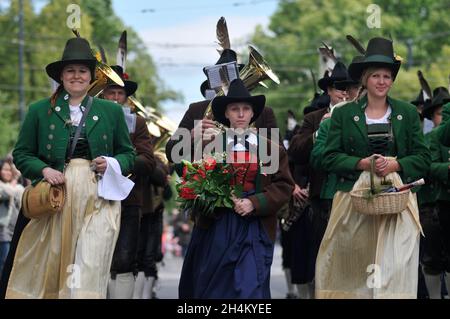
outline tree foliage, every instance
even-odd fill
[[[308,105],[313,96],[314,86],[310,69],[316,74],[315,82],[323,75],[318,74],[319,66],[318,48],[322,41],[335,48],[339,58],[348,66],[353,56],[358,55],[357,51],[350,45],[345,36],[350,34],[360,41],[365,48],[369,39],[375,36],[390,37],[394,40],[394,51],[403,58],[402,67],[391,94],[394,97],[410,101],[416,97],[419,92],[419,84],[416,70],[421,69],[432,87],[448,85],[448,78],[450,71],[450,22],[448,18],[450,3],[446,0],[380,0],[376,2],[381,10],[381,28],[369,28],[367,22],[373,12],[369,6],[374,2],[370,0],[281,0],[276,11],[271,17],[268,30],[264,31],[261,27],[256,28],[252,40],[281,79],[283,84],[277,86],[271,83],[270,90],[260,90],[268,97],[268,104],[275,109],[280,127],[284,128],[287,109],[292,109],[301,119],[303,108]]]
[[[80,34],[89,40],[92,48],[98,52],[98,45],[102,45],[107,53],[109,64],[116,64],[116,55],[119,38],[123,30],[127,30],[128,36],[128,51],[127,72],[131,79],[139,83],[137,98],[144,104],[158,108],[161,101],[168,99],[178,99],[180,94],[167,89],[162,81],[158,76],[154,62],[146,49],[143,41],[133,29],[126,26],[114,12],[112,7],[111,0],[49,0],[38,13],[33,7],[34,2],[30,0],[24,0],[24,33],[25,37],[24,72],[26,104],[51,95],[50,81],[45,71],[45,65],[60,59],[66,41],[74,35],[68,26],[67,21],[72,12],[67,10],[69,4],[78,4],[81,10]],[[18,128],[18,108],[19,92],[18,57],[19,29],[18,22],[19,0],[11,0],[8,6],[0,7],[0,28],[2,32],[0,36],[0,84],[2,108],[0,112],[0,134],[2,141],[0,148],[0,156],[7,153],[3,150],[11,148],[17,138]]]

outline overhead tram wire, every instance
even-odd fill
[[[143,9],[142,8],[141,13],[157,13],[161,11],[171,11],[169,12],[178,11],[187,11],[207,9],[216,9],[222,7],[238,7],[250,5],[256,5],[261,3],[270,2],[278,2],[281,0],[252,0],[250,1],[237,1],[226,4],[217,5],[199,6],[180,7],[180,6],[173,7],[159,8],[149,8]]]

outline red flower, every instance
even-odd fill
[[[182,177],[184,179],[186,177],[188,169],[187,165],[185,165],[183,166]]]
[[[129,79],[129,75],[128,74],[124,72],[123,75],[123,79],[128,80]]]
[[[197,171],[198,175],[200,175],[204,180],[206,177],[206,172],[202,169],[198,169]]]
[[[187,187],[183,187],[181,188],[180,189],[180,197],[184,198],[185,199],[195,199],[197,196],[192,188]]]
[[[205,168],[207,171],[212,170],[216,167],[216,163],[217,164],[215,159],[211,157],[209,157],[204,160],[205,164]]]

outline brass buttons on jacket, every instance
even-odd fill
[[[403,118],[402,115],[397,115],[397,118],[400,122]]]
[[[354,116],[354,118],[353,118],[355,122],[359,121],[359,116]]]
[[[47,150],[51,150],[52,147],[51,144],[47,144],[46,146]]]
[[[97,121],[98,120],[98,116],[94,115],[93,118],[94,121]]]
[[[59,112],[61,111],[61,108],[58,106],[56,106],[55,109],[58,113]]]
[[[55,125],[53,124],[52,124],[49,126],[50,130],[54,130],[55,129]]]
[[[107,134],[103,135],[103,139],[106,140],[107,140],[107,135],[105,135]]]
[[[53,136],[54,138],[53,134],[49,134],[48,136],[49,140],[53,140]]]

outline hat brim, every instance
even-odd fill
[[[51,63],[46,66],[46,71],[49,77],[50,77],[57,82],[61,84],[61,73],[64,67],[70,64],[80,64],[85,65],[91,70],[91,74],[92,78],[91,81],[95,79],[95,69],[97,61],[96,60],[88,59],[81,59],[77,60],[70,60],[58,61]]]
[[[303,110],[303,115],[305,115],[309,113],[313,112],[317,110],[319,110],[319,108],[312,106],[306,106]]]
[[[343,81],[336,81],[334,84],[334,85],[336,89],[341,91],[345,91],[348,87],[360,85],[358,84],[360,83],[352,80],[345,80]]]
[[[133,95],[136,91],[138,87],[138,84],[136,82],[127,80],[124,80],[124,86],[127,96],[129,96]]]
[[[133,95],[136,91],[138,87],[138,85],[136,82],[125,80],[123,80],[124,84],[124,86],[122,87],[114,83],[113,83],[107,86],[110,87],[115,87],[124,89],[127,97]]]
[[[323,77],[325,78],[321,78],[318,82],[318,86],[325,92],[327,92],[328,87],[331,87],[334,83],[338,81],[342,81],[346,80],[346,78],[338,77]]]
[[[258,96],[244,97],[238,97],[216,96],[212,101],[212,109],[215,120],[229,127],[231,122],[225,117],[225,113],[227,105],[231,103],[240,102],[246,102],[252,105],[253,112],[254,114],[249,124],[253,123],[260,115],[265,107],[265,103],[266,99],[264,95],[256,95]]]
[[[428,119],[431,120],[432,120],[432,116],[435,110],[439,107],[443,106],[445,103],[443,104],[431,104],[427,107],[425,107],[422,109],[422,113],[423,117]]]
[[[359,82],[361,81],[361,77],[364,70],[371,67],[380,68],[386,68],[391,70],[393,81],[396,77],[399,71],[401,64],[402,63],[398,61],[389,63],[390,62],[367,61],[366,62],[354,63],[352,63],[349,67],[348,71],[350,76],[354,81],[358,81]]]
[[[422,113],[424,117],[431,120],[431,118],[435,109],[439,107],[441,107],[450,102],[450,97],[442,97],[437,100],[430,102],[432,103],[426,104],[423,108]]]
[[[200,89],[202,96],[206,98],[206,90],[210,88],[209,87],[208,80],[206,80],[201,84]]]
[[[412,104],[416,106],[417,108],[419,105],[423,105],[425,103],[421,100],[417,100],[416,98],[416,100],[409,102]]]

